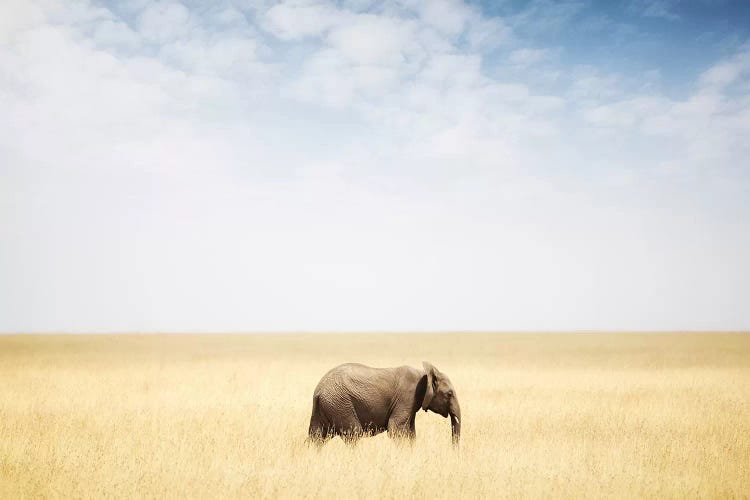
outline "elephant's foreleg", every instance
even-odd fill
[[[401,439],[406,439],[413,440],[416,435],[413,418],[405,420],[391,418],[388,423],[388,434],[390,438]]]

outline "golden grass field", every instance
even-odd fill
[[[747,498],[750,494],[750,334],[593,334],[405,334],[0,336],[0,496],[4,498],[45,497],[183,497],[394,498],[411,497],[492,498],[496,497]],[[462,408],[463,438],[458,452],[450,446],[450,421],[432,413],[418,413],[415,444],[392,442],[383,434],[350,447],[337,438],[318,451],[305,445],[313,389],[324,372],[341,362],[356,361],[376,366],[420,365],[425,358],[453,379]]]

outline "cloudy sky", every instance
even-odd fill
[[[165,331],[579,329],[750,329],[750,8],[745,1],[503,1],[484,4],[445,0],[389,2],[228,0],[208,2],[6,0],[0,1],[0,331]]]

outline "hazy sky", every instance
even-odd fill
[[[750,6],[746,1],[492,2],[488,5],[439,0],[374,3],[366,0],[268,2],[261,0],[201,2],[2,0],[0,4],[0,331],[173,331],[518,329],[750,329]]]

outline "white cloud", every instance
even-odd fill
[[[549,54],[549,50],[545,49],[537,49],[525,48],[514,50],[509,57],[509,61],[513,64],[524,66],[536,64],[544,60]]]
[[[455,36],[461,33],[464,29],[467,23],[475,14],[473,10],[463,2],[459,0],[437,0],[428,2],[419,2],[421,18],[425,23],[441,32],[451,36]]]
[[[741,76],[750,73],[750,46],[746,45],[735,55],[728,60],[724,61],[713,66],[702,74],[700,80],[701,85],[707,89],[720,90],[733,83],[738,80]]]
[[[407,62],[407,57],[419,50],[411,42],[415,35],[411,23],[380,16],[362,14],[352,18],[349,22],[332,30],[327,39],[328,43],[353,63],[358,64],[373,64],[396,65]]]
[[[332,49],[322,50],[311,57],[304,66],[302,75],[297,79],[289,84],[289,92],[298,98],[313,103],[327,104],[336,107],[351,106],[357,104],[360,98],[376,98],[381,96],[398,85],[400,77],[397,69],[389,66],[367,65],[354,65],[339,51]]]
[[[271,69],[257,59],[257,43],[252,39],[237,37],[228,37],[224,39],[203,41],[195,39],[175,42],[162,46],[161,55],[165,60],[193,73],[211,75],[220,75],[235,78],[257,78],[267,73]]]
[[[610,128],[614,133],[640,136],[643,141],[652,136],[662,142],[657,147],[663,155],[671,155],[668,164],[680,164],[683,168],[667,170],[679,175],[687,170],[705,175],[741,171],[746,168],[744,157],[747,150],[746,139],[750,134],[750,110],[744,102],[748,96],[731,90],[730,85],[746,74],[747,48],[741,48],[736,54],[710,67],[698,78],[693,93],[680,100],[657,95],[643,95],[583,108],[583,118],[591,124]]]
[[[503,20],[499,18],[484,18],[480,16],[476,16],[469,20],[469,25],[466,35],[467,39],[472,50],[492,50],[501,46],[511,38],[511,30]]]
[[[307,37],[320,36],[333,26],[345,22],[348,15],[344,12],[326,2],[287,1],[273,6],[263,15],[264,27],[280,38],[291,40]]]
[[[139,32],[147,39],[152,42],[165,42],[184,37],[188,35],[190,30],[190,15],[189,11],[182,3],[173,1],[161,1],[149,5],[147,8],[140,13],[137,23]]]
[[[511,26],[519,31],[531,33],[554,33],[559,31],[576,17],[585,5],[582,2],[574,0],[559,1],[555,2],[550,0],[532,0],[525,5],[523,10],[515,15],[510,20]]]
[[[126,24],[124,22],[108,20],[109,19],[96,23],[92,37],[93,40],[98,46],[121,48],[133,50],[138,48],[142,42],[140,36]]]
[[[227,7],[220,10],[213,11],[210,15],[210,21],[220,26],[233,28],[238,27],[244,28],[248,25],[245,14],[236,8],[232,7]]]
[[[612,99],[622,95],[622,91],[620,88],[620,79],[618,75],[610,74],[603,74],[595,68],[583,66],[573,70],[573,81],[569,90],[570,97],[578,101],[593,102],[611,101]]]
[[[646,118],[664,108],[666,104],[662,99],[649,97],[636,97],[624,101],[620,101],[613,104],[598,106],[592,108],[584,112],[584,118],[591,123],[599,125],[617,127],[631,127],[636,125]]]
[[[15,35],[41,23],[45,18],[45,12],[51,8],[43,4],[24,0],[8,0],[0,3],[0,43],[11,41]]]

